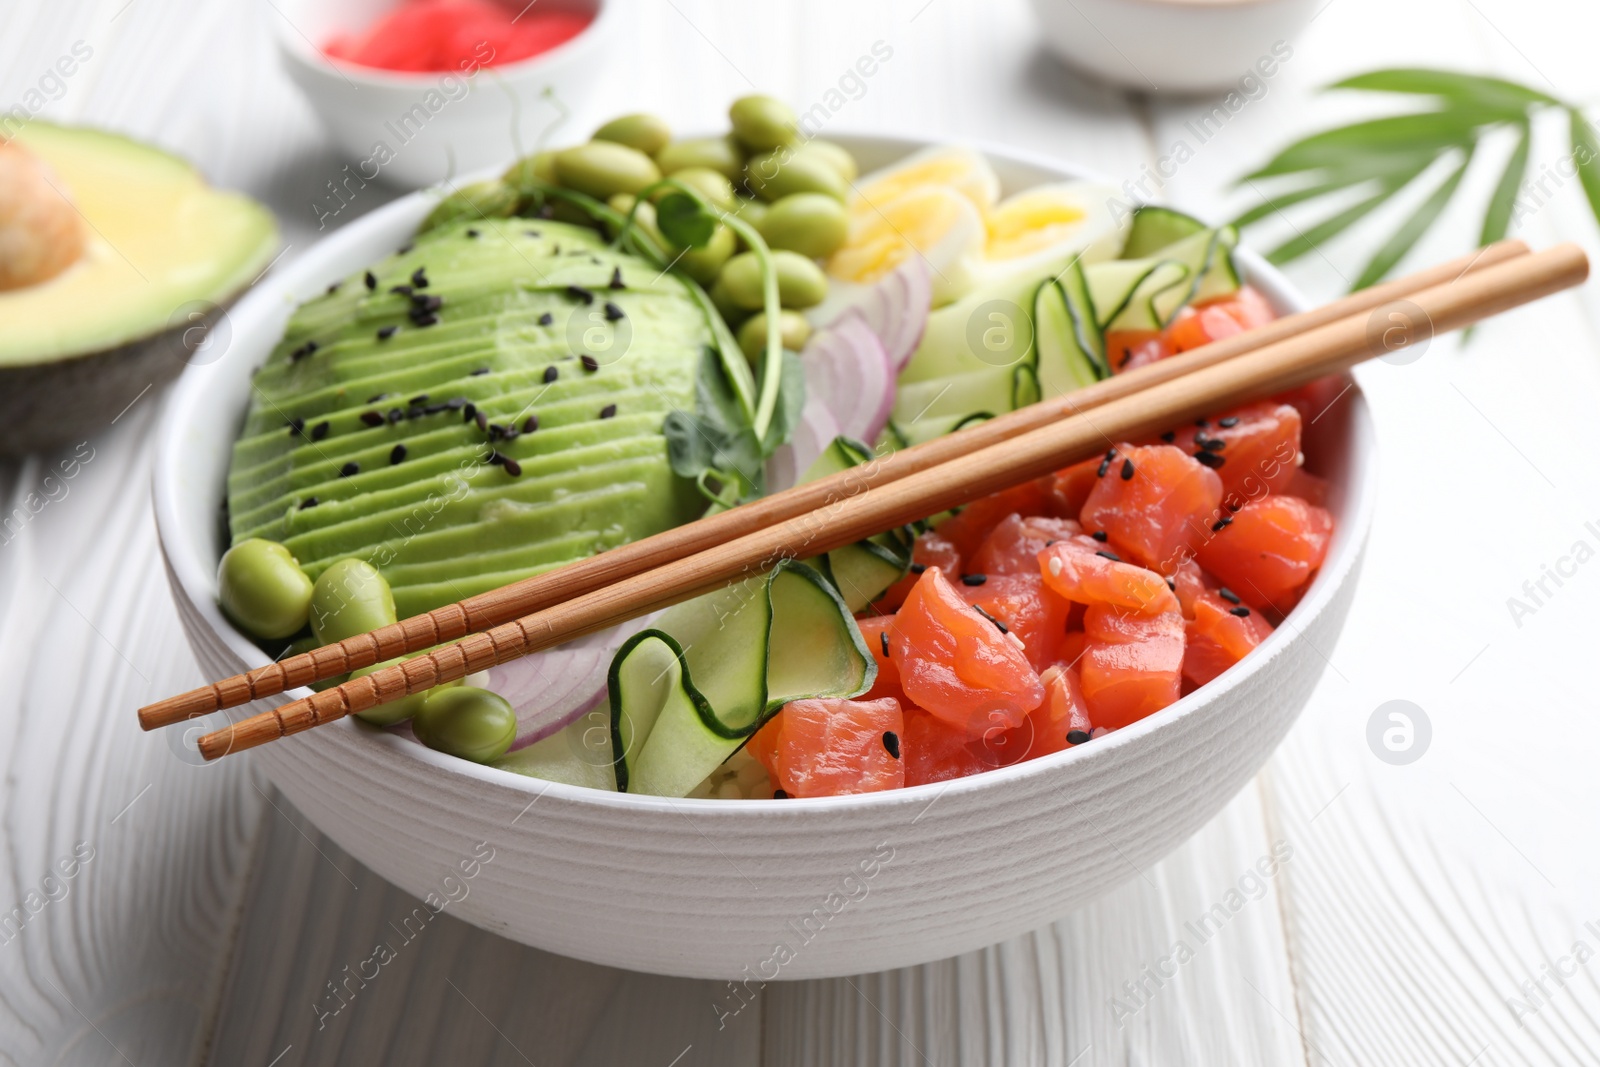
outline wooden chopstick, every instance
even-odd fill
[[[1580,283],[1588,274],[1588,260],[1576,245],[1564,244],[1542,252],[1515,257],[1411,294],[1409,304],[1389,305],[1411,325],[1397,336],[1386,330],[1372,331],[1373,315],[1354,313],[1250,352],[1099,405],[1091,413],[1078,413],[881,485],[838,497],[817,511],[761,529],[463,639],[454,644],[272,710],[200,738],[199,750],[207,760],[251,748],[616,624],[765,571],[781,559],[809,557],[1022,483],[1103,451],[1107,443],[1144,436],[1228,406],[1291,389],[1411,343],[1421,333],[1430,338]]]
[[[1506,240],[1428,269],[1356,293],[1316,309],[1282,318],[1264,327],[1112,377],[1062,397],[1046,400],[882,458],[865,468],[843,473],[790,489],[417,616],[153,703],[139,710],[140,726],[149,730],[275,694],[479,632],[601,588],[764,527],[815,511],[840,495],[882,485],[1075,414],[1351,315],[1528,253],[1522,240]]]

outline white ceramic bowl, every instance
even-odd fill
[[[594,14],[594,22],[578,36],[536,57],[482,69],[469,79],[453,73],[410,73],[385,71],[331,60],[319,50],[334,35],[364,29],[395,4],[395,0],[275,0],[267,16],[273,23],[282,65],[310,102],[341,154],[350,161],[350,174],[336,176],[333,183],[354,190],[362,181],[379,180],[412,189],[510,161],[515,155],[513,128],[524,150],[532,150],[539,133],[561,115],[546,93],[568,111],[579,112],[604,74],[623,0],[539,0],[542,10],[560,8]]]
[[[235,758],[255,759],[293,804],[348,852],[404,889],[424,898],[483,840],[495,850],[452,913],[515,940],[582,959],[644,971],[703,977],[770,976],[776,945],[790,946],[777,976],[795,978],[861,973],[946,957],[1036,928],[1126,881],[1198,830],[1257,772],[1305,704],[1348,609],[1374,498],[1374,439],[1365,402],[1355,388],[1312,427],[1310,446],[1333,479],[1337,531],[1321,574],[1289,620],[1238,668],[1168,709],[1084,747],[953,782],[867,795],[778,802],[682,800],[615,794],[544,782],[454,759],[349,718]],[[232,311],[232,347],[213,362],[188,369],[168,402],[154,480],[156,516],[174,596],[196,656],[207,675],[220,677],[265,663],[263,654],[221,617],[213,577],[224,543],[218,517],[230,447],[246,408],[250,374],[275,342],[295,303],[401,245],[432,204],[421,194],[401,199],[339,230],[250,293]],[[1008,191],[1086,173],[994,148],[988,151]],[[840,138],[870,170],[920,146],[904,139]],[[1251,254],[1240,257],[1251,279],[1284,311],[1301,305],[1282,277]]]
[[[1181,93],[1233,89],[1245,100],[1257,98],[1292,53],[1291,37],[1311,18],[1319,0],[1032,0],[1046,46],[1063,60],[1104,81],[1141,92]]]

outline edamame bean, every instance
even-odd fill
[[[471,761],[485,763],[505,753],[515,738],[517,723],[515,711],[505,698],[488,690],[463,685],[431,691],[412,718],[412,727],[419,740],[428,747]]]
[[[807,192],[824,194],[841,201],[846,198],[848,187],[834,167],[816,155],[788,148],[781,148],[775,151],[752,157],[746,166],[746,183],[755,194],[771,203],[788,196]]]
[[[466,185],[441,201],[425,219],[417,232],[426,232],[438,226],[461,219],[504,218],[513,215],[518,205],[519,195],[511,185],[500,179]]]
[[[743,176],[745,156],[741,148],[728,137],[674,141],[657,153],[656,162],[662,173],[669,175],[688,168],[702,167],[716,171],[732,182],[738,182]]]
[[[819,139],[811,139],[798,146],[796,150],[799,154],[811,155],[829,164],[846,183],[853,182],[859,175],[859,167],[852,154],[841,146],[832,142]]]
[[[734,194],[731,182],[719,172],[705,167],[689,167],[672,173],[669,177],[682,182],[697,192],[715,207],[721,210],[728,210],[733,206]],[[652,197],[653,202],[658,202],[665,196],[677,191],[668,187],[658,190]]]
[[[707,291],[708,295],[717,311],[732,328],[749,316],[749,311],[734,302],[720,274],[718,278]]]
[[[758,363],[765,355],[767,340],[767,317],[765,312],[759,312],[747,320],[738,330],[737,339],[743,352],[752,363]],[[779,328],[783,348],[799,352],[809,337],[811,328],[804,316],[794,311],[784,310],[779,313]]]
[[[828,281],[820,268],[811,260],[795,252],[779,250],[771,253],[773,268],[777,277],[780,304],[787,308],[806,308],[821,303],[828,291]],[[755,252],[745,252],[728,259],[717,281],[733,304],[748,310],[763,309],[763,289],[760,265]]]
[[[423,692],[410,694],[395,700],[355,713],[357,717],[373,725],[386,726],[407,720],[414,716],[428,697],[445,689],[463,685],[462,679],[441,684]],[[353,679],[372,674],[379,670],[405,662],[406,657],[398,657],[350,672],[349,678]]]
[[[306,625],[313,592],[312,584],[288,549],[280,543],[252,537],[233,546],[221,558],[218,573],[219,602],[224,612],[241,630],[258,639],[281,639],[290,637]]]
[[[811,258],[826,258],[844,244],[849,230],[849,215],[843,204],[830,196],[817,193],[798,193],[774,202],[757,227],[771,248],[791,250]]]
[[[593,135],[592,140],[620,143],[652,157],[671,141],[670,130],[665,121],[656,116],[646,113],[636,113],[618,117],[602,125]]]
[[[335,562],[319,576],[312,591],[309,614],[313,632],[321,643],[329,644],[397,622],[395,603],[389,585],[376,568],[364,560],[349,558]]]
[[[740,141],[754,150],[768,150],[792,143],[798,136],[797,115],[791,107],[782,101],[766,95],[755,94],[739,98],[730,106],[729,115],[734,134]]]
[[[551,151],[542,151],[518,160],[502,175],[501,180],[518,192],[525,195],[540,184],[549,185],[559,185],[555,170],[555,153]]]
[[[593,141],[557,152],[554,161],[556,174],[562,186],[603,200],[619,192],[635,194],[661,177],[659,168],[646,154],[624,145],[606,141]]]

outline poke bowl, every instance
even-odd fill
[[[439,908],[441,879],[471,872],[470,893],[451,898],[450,913],[515,941],[597,963],[653,973],[757,982],[846,975],[911,965],[968,951],[1040,927],[1137,876],[1208,822],[1261,768],[1311,696],[1353,597],[1375,495],[1375,437],[1360,388],[1345,382],[1336,399],[1304,421],[1304,444],[1327,488],[1323,504],[1334,523],[1321,566],[1276,627],[1237,663],[1162,709],[1082,743],[965,776],[877,791],[776,800],[647,795],[582,785],[461,759],[421,744],[403,727],[381,728],[350,717],[267,746],[251,757],[291,803],[341,847],[396,885]],[[228,495],[230,452],[251,401],[252,376],[277,348],[297,305],[320,298],[406,244],[438,206],[438,197],[418,192],[341,228],[252,291],[230,312],[232,341],[227,350],[187,371],[168,401],[154,478],[156,517],[169,580],[189,642],[205,675],[215,679],[266,664],[272,659],[218,607],[218,565],[229,543],[219,516]],[[1004,196],[1053,183],[1095,180],[1087,170],[1002,147],[974,146],[992,167]],[[1303,299],[1262,258],[1240,248],[1233,253],[1241,278],[1280,314],[1303,309]],[[886,136],[832,137],[870,173],[930,149],[925,143]],[[309,694],[302,688],[226,713],[235,719]],[[190,735],[225,723],[218,714],[191,725]]]

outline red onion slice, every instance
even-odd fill
[[[931,309],[932,281],[928,266],[921,256],[914,255],[871,287],[857,308],[866,323],[879,338],[887,355],[892,374],[897,376],[904,368],[920,342]]]
[[[861,313],[852,310],[812,336],[801,355],[809,399],[815,398],[824,404],[833,415],[841,433],[871,444],[882,431],[892,410],[896,393],[894,373],[884,345]]]
[[[808,379],[808,395],[799,421],[788,442],[778,448],[768,460],[767,471],[767,482],[769,491],[777,491],[794,486],[803,474],[841,432],[837,420],[828,406],[811,388]]]

